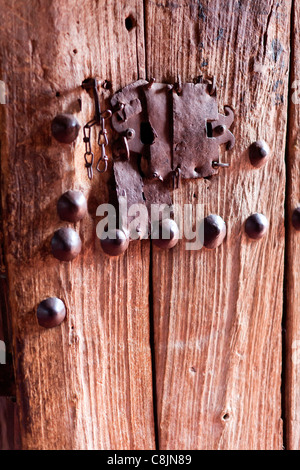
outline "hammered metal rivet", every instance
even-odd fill
[[[217,126],[213,129],[213,133],[217,135],[223,135],[225,133],[226,129],[227,129],[225,125],[219,125]]]
[[[174,247],[178,243],[179,237],[179,230],[177,225],[175,221],[171,219],[165,219],[154,225],[152,235],[152,240],[154,245],[162,249],[170,249]]]
[[[246,233],[251,239],[258,240],[262,238],[266,235],[267,232],[269,227],[269,223],[266,217],[262,214],[258,213],[255,213],[248,217],[245,224],[245,229]]]
[[[128,140],[133,139],[135,136],[135,130],[131,128],[130,128],[126,130],[126,136]]]
[[[62,323],[65,318],[66,314],[66,309],[64,303],[59,298],[51,297],[44,300],[38,305],[37,312],[37,317],[39,325],[45,328],[52,328],[58,326]]]
[[[75,116],[68,114],[58,114],[53,120],[51,126],[52,135],[58,142],[63,143],[69,144],[73,142],[77,137],[79,132],[80,126]]]
[[[223,241],[226,235],[226,225],[224,221],[220,216],[215,214],[211,214],[204,219],[204,239],[203,244],[206,248],[211,249],[217,248]],[[202,229],[203,231],[203,224]]]
[[[71,261],[80,253],[82,245],[81,240],[77,232],[71,228],[61,228],[55,232],[52,238],[51,243],[51,248],[53,256],[61,261]]]
[[[251,164],[255,167],[258,168],[262,167],[267,161],[270,153],[270,149],[267,143],[263,140],[259,140],[252,143],[249,148],[249,156]]]
[[[300,207],[297,207],[294,211],[292,215],[292,223],[294,228],[298,231],[300,231]]]
[[[59,199],[57,205],[57,211],[60,218],[62,220],[75,223],[81,220],[85,215],[87,211],[87,202],[85,197],[82,192],[74,190],[69,190],[62,195]]]
[[[106,237],[101,239],[100,241],[102,249],[107,255],[112,256],[118,256],[125,252],[128,247],[129,239],[123,231],[119,229],[112,229],[102,235]]]

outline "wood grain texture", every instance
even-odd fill
[[[91,184],[87,178],[83,157],[82,130],[75,144],[69,145],[58,144],[50,136],[50,122],[60,112],[74,112],[82,126],[93,117],[93,102],[80,86],[85,77],[94,76],[110,80],[114,91],[144,75],[143,4],[136,0],[123,2],[88,0],[83,4],[74,0],[55,0],[23,2],[0,0],[0,10],[2,39],[0,49],[0,77],[7,85],[8,103],[1,107],[1,160],[3,191],[2,198],[9,283],[9,292],[17,382],[17,400],[20,407],[22,449],[151,449],[154,445],[151,357],[149,342],[149,244],[132,243],[126,254],[118,259],[109,259],[102,254],[96,234],[96,206],[108,200],[107,176],[96,175]],[[80,189],[88,199],[89,213],[84,220],[74,226],[83,240],[83,252],[71,263],[61,263],[49,254],[50,239],[56,229],[68,224],[57,219],[56,204],[59,197],[67,189]],[[36,322],[36,308],[39,302],[49,296],[57,296],[66,303],[67,319],[60,327],[44,331]],[[130,32],[125,28],[125,18],[131,14],[137,24]],[[102,100],[110,98],[107,90],[102,96]]]
[[[300,7],[299,2],[294,2],[293,6],[292,39],[292,47],[290,81],[289,125],[287,161],[287,217],[286,221],[287,235],[286,295],[286,333],[285,380],[286,444],[288,450],[300,450],[300,389],[299,385],[300,369],[300,292],[299,288],[300,270],[299,266],[300,248],[300,233],[295,230],[291,222],[293,210],[300,205],[300,139],[299,135],[300,115],[300,56],[300,40],[299,35]]]
[[[153,283],[156,378],[159,441],[160,449],[282,449],[281,393],[281,326],[283,295],[285,169],[284,157],[286,133],[291,1],[237,1],[147,0],[146,5],[146,23],[147,75],[155,77],[157,81],[175,81],[179,73],[183,81],[191,81],[201,73],[207,76],[215,75],[219,86],[218,97],[221,113],[225,104],[231,105],[235,111],[234,133],[237,144],[232,152],[222,153],[223,161],[231,161],[231,167],[210,180],[187,182],[175,193],[174,202],[178,204],[202,204],[204,215],[218,213],[227,223],[227,236],[222,246],[215,250],[186,251],[183,240],[170,253],[153,248]],[[264,213],[271,223],[266,239],[257,242],[248,240],[243,229],[246,217],[255,212]],[[272,158],[261,170],[250,166],[247,150],[250,143],[258,139],[265,139],[271,148]]]

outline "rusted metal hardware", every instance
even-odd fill
[[[257,168],[261,168],[268,160],[269,159],[270,149],[267,143],[263,140],[257,140],[250,145],[249,150],[249,158],[252,165]]]
[[[162,249],[169,249],[174,247],[178,243],[179,237],[179,230],[177,225],[175,221],[167,218],[153,224],[151,236],[154,245]]]
[[[51,247],[52,253],[54,257],[61,261],[70,261],[74,259],[81,251],[82,245],[81,240],[77,232],[71,228],[64,227],[56,231],[53,236],[51,242]]]
[[[172,88],[174,92],[170,94],[170,85],[157,83],[152,79],[148,82],[144,80],[140,80],[127,86],[113,96],[111,100],[112,109],[116,110],[112,117],[112,126],[119,136],[119,142],[114,148],[114,158],[120,160],[128,157],[128,148],[130,155],[138,153],[141,157],[141,175],[146,178],[158,179],[167,183],[171,180],[176,188],[180,178],[195,178],[212,176],[217,173],[219,168],[225,168],[230,165],[219,161],[219,145],[226,144],[227,151],[233,148],[235,141],[233,134],[229,131],[234,119],[233,110],[228,106],[224,106],[224,115],[218,112],[215,80],[211,81],[203,80],[199,83],[190,83],[182,84],[180,78]]]
[[[300,207],[298,207],[293,211],[292,218],[292,223],[294,228],[298,231],[300,231]]]
[[[204,237],[203,244],[206,248],[210,249],[214,249],[221,245],[226,235],[226,225],[224,221],[220,216],[215,214],[212,214],[204,218],[202,228]]]
[[[229,129],[234,119],[234,113],[229,106],[224,106],[224,114],[219,113],[216,95],[216,82],[215,77],[207,81],[201,77],[194,83],[182,83],[180,75],[175,84],[156,83],[155,79],[135,81],[113,95],[111,99],[111,110],[105,114],[101,112],[96,79],[87,79],[82,85],[87,91],[92,92],[95,103],[95,117],[84,126],[84,141],[86,145],[85,159],[89,177],[91,178],[94,155],[91,148],[91,127],[99,124],[101,128],[98,141],[101,148],[101,155],[97,165],[98,171],[106,171],[107,159],[105,148],[108,144],[107,135],[104,124],[106,119],[111,118],[112,129],[115,133],[112,148],[114,173],[118,200],[126,194],[128,207],[136,203],[145,205],[149,214],[149,234],[151,229],[150,211],[151,203],[172,205],[170,190],[179,188],[181,179],[210,177],[217,174],[220,168],[229,168],[229,163],[219,161],[219,146],[225,143],[227,151],[233,148],[235,139]],[[108,242],[101,242],[104,251],[114,252],[118,243],[114,241],[111,246]],[[216,236],[218,241],[223,240],[226,233],[226,227],[220,225],[220,232]],[[119,237],[121,248],[127,247],[127,235]],[[169,241],[165,244],[170,247],[174,241]],[[100,170],[99,164],[105,165]]]
[[[45,328],[52,328],[60,325],[64,320],[66,316],[66,310],[65,305],[61,299],[54,297],[49,297],[40,303],[37,308],[37,318],[39,325]]]
[[[118,256],[122,254],[128,248],[129,240],[124,231],[117,229],[112,229],[105,234],[105,238],[101,238],[101,246],[104,252],[110,256]]]
[[[83,141],[85,144],[85,152],[84,157],[89,179],[92,179],[93,175],[94,153],[91,146],[91,128],[98,125],[100,128],[98,136],[98,145],[101,150],[100,155],[96,167],[97,171],[101,173],[107,171],[108,162],[108,158],[106,154],[106,147],[108,144],[107,131],[105,127],[105,121],[110,118],[112,114],[110,110],[106,110],[101,113],[100,101],[98,93],[98,80],[95,78],[89,78],[83,81],[82,86],[87,92],[91,92],[94,100],[94,109],[95,111],[93,119],[86,124],[83,129],[84,134]]]
[[[245,231],[249,238],[256,240],[258,240],[262,238],[266,235],[267,232],[269,227],[269,223],[267,219],[263,214],[255,213],[253,214],[247,218],[245,225]]]
[[[73,190],[69,190],[62,195],[59,199],[57,205],[57,211],[60,218],[62,220],[75,223],[81,220],[85,215],[87,211],[87,202],[85,197],[82,192]]]
[[[72,143],[77,137],[79,132],[80,126],[78,121],[74,115],[68,114],[58,114],[53,120],[51,124],[51,130],[53,136],[58,142],[68,144]]]

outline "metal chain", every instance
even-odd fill
[[[112,113],[109,109],[100,114],[100,129],[98,137],[98,144],[101,150],[101,152],[96,168],[98,172],[103,173],[107,170],[108,162],[108,158],[105,147],[108,145],[107,131],[105,127],[105,121],[111,117]],[[87,168],[88,178],[92,180],[93,174],[94,153],[92,152],[91,139],[91,128],[98,124],[94,118],[86,124],[83,128],[83,135],[84,133],[83,141],[85,144],[85,152],[84,156],[85,162],[85,167]],[[100,165],[103,161],[104,166],[101,170]]]
[[[93,174],[93,168],[92,168],[94,161],[94,153],[92,152],[91,145],[91,129],[96,123],[95,119],[87,123],[83,128],[83,132],[84,136],[83,141],[85,144],[85,152],[84,156],[85,162],[85,166],[87,169],[88,178],[92,180]]]
[[[101,149],[101,152],[96,168],[98,172],[103,173],[107,171],[108,159],[107,155],[106,154],[106,149],[105,149],[108,144],[107,129],[106,131],[105,124],[105,120],[110,118],[112,114],[111,110],[107,110],[102,113],[101,112],[100,123],[100,129],[98,137],[98,145]],[[104,166],[101,170],[100,165],[103,161]]]

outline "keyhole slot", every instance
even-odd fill
[[[141,138],[141,142],[146,145],[152,145],[154,142],[155,138],[155,134],[153,129],[150,123],[148,122],[142,122],[141,125],[140,132]]]
[[[213,132],[212,123],[207,121],[206,124],[206,128],[207,136],[208,138],[212,138],[213,136]]]

